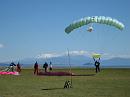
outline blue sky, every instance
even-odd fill
[[[0,62],[10,61],[15,60],[20,60],[25,58],[34,57],[38,55],[42,55],[48,53],[61,53],[67,51],[67,47],[71,51],[76,51],[80,53],[81,50],[90,54],[93,52],[99,52],[109,57],[125,57],[130,58],[130,46],[129,44],[130,40],[129,35],[130,37],[130,23],[129,19],[130,15],[129,13],[130,5],[129,7],[130,1],[128,0],[0,0]],[[72,22],[81,18],[85,17],[88,16],[109,16],[115,18],[121,22],[125,25],[125,30],[121,31],[113,27],[108,26],[104,25],[96,24],[93,25],[94,31],[90,33],[86,31],[87,27],[85,26],[75,30],[69,35],[64,32],[65,27],[66,27]]]

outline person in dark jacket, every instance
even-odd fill
[[[34,65],[34,75],[37,74],[38,74],[38,64],[36,60],[36,63]]]
[[[11,71],[14,72],[14,66],[15,66],[17,65],[13,63],[15,62],[11,62],[10,67]]]
[[[17,72],[21,73],[19,72],[21,72],[21,67],[19,63],[19,61],[17,65],[16,64],[17,68],[16,67]]]
[[[45,68],[45,72],[47,72],[48,66],[47,62],[46,61],[43,65],[43,68]]]
[[[93,58],[95,62],[95,64],[94,64],[96,68],[94,69],[96,69],[96,73],[100,72],[100,57],[97,61],[95,58]]]

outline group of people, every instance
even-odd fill
[[[48,73],[48,67],[51,72],[52,69],[52,62],[50,62],[49,66],[47,62],[46,61],[43,65],[43,67],[46,73],[47,71]],[[39,70],[38,72],[39,69],[38,68],[39,66],[36,60],[36,63],[34,65],[34,74],[38,74]]]
[[[21,71],[21,66],[19,62],[16,64],[13,62],[12,62],[9,67],[10,71],[14,72],[15,68],[13,67],[16,67],[16,71],[20,73]],[[97,58],[93,58],[93,59],[95,63],[94,64],[96,68],[95,69],[96,73],[100,72],[100,58],[96,59]],[[43,65],[43,67],[46,73],[47,71],[48,73],[48,68],[51,72],[52,68],[52,62],[50,62],[49,66],[47,62],[46,61]],[[34,74],[38,74],[39,71],[38,70],[39,65],[38,64],[36,60],[36,63],[34,65]]]
[[[15,68],[16,65],[16,71],[20,73],[21,71],[21,66],[19,62],[16,64],[13,62],[11,62],[11,64],[9,66],[10,71],[14,72]]]
[[[94,66],[95,64],[95,69],[96,73],[100,72],[100,58],[98,58],[98,59],[93,57],[94,63],[95,61]],[[47,71],[48,73],[48,67],[51,72],[52,69],[52,62],[50,62],[49,66],[47,62],[46,61],[43,65],[43,67],[46,73]],[[39,68],[37,61],[36,62],[34,65],[34,74],[38,74],[39,70],[38,72],[38,66]]]
[[[52,62],[50,62],[49,67],[47,62],[46,61],[43,65],[43,68],[45,68],[45,72],[49,71],[48,70],[48,66],[49,68],[50,72],[52,69]]]

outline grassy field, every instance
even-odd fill
[[[102,69],[102,71],[96,75],[94,69],[72,69],[72,72],[76,74],[78,75],[72,77],[73,81],[73,88],[67,89],[65,89],[63,88],[64,84],[65,81],[70,79],[70,77],[62,76],[39,76],[33,75],[33,70],[29,69],[23,69],[21,75],[17,76],[11,75],[0,75],[0,97],[130,97],[130,69]],[[68,71],[64,69],[59,69],[61,70],[54,70],[57,71]]]

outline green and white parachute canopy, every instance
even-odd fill
[[[120,22],[116,19],[110,18],[112,17],[98,16],[94,16],[90,17],[86,17],[82,18],[79,20],[74,22],[67,27],[65,28],[65,32],[68,34],[75,29],[76,29],[82,26],[94,23],[104,24],[108,25],[113,26],[118,29],[121,30],[125,29],[124,28],[124,24]]]

